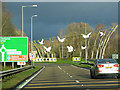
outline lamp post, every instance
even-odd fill
[[[86,45],[85,54],[85,60],[87,64],[87,39],[85,37],[85,47]],[[86,33],[86,22],[85,24],[85,35]]]
[[[33,50],[32,47],[32,45],[33,37],[32,33],[33,29],[32,31],[33,26],[32,25],[33,21],[33,17],[37,17],[39,15],[35,15],[31,16],[31,55]]]
[[[29,6],[22,6],[22,38],[23,36],[23,28],[24,30],[23,25],[23,8],[26,7],[37,7],[37,5],[31,5]]]

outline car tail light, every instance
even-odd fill
[[[100,68],[104,67],[104,65],[97,65],[98,68]]]
[[[115,64],[114,67],[120,67],[120,64]]]
[[[96,71],[99,72],[103,72],[100,70]]]

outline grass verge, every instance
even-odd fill
[[[88,68],[92,67],[90,66],[92,65],[83,64],[75,63],[71,64],[79,67]]]
[[[19,83],[25,79],[30,76],[37,71],[43,67],[40,66],[35,66],[35,68],[30,69],[26,71],[21,72],[17,74],[10,76],[7,77],[2,80],[2,90],[6,90],[10,88],[13,88]]]
[[[58,59],[57,62],[53,62],[54,63],[61,64],[68,64],[75,65],[79,67],[91,68],[90,67],[92,66],[90,65],[78,63],[73,63],[72,59],[66,59],[68,60],[64,59]],[[34,62],[37,63],[52,63],[52,62]],[[94,59],[93,61],[87,61],[90,63],[94,63]],[[85,60],[83,59],[81,59],[81,62],[85,62]]]

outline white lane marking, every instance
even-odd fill
[[[65,70],[63,70],[59,65],[58,68],[68,75],[70,75],[68,76],[72,78],[72,77],[68,72],[67,74]]]
[[[64,72],[65,72],[59,65],[58,68]],[[70,75],[68,76],[72,78],[72,76],[68,73],[65,74]],[[76,80],[76,83],[80,83],[80,81]],[[83,86],[83,85],[84,84],[80,85]]]
[[[34,75],[29,79],[26,80],[26,82],[24,82],[15,88],[19,89],[17,88],[21,89],[33,79],[40,73],[45,69],[45,65],[43,68]]]
[[[59,65],[58,68],[62,70],[62,69]]]
[[[82,68],[72,65],[73,67],[86,70],[86,71],[90,71],[88,69]]]
[[[78,82],[80,81],[76,80],[77,83],[80,83]]]

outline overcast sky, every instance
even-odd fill
[[[119,2],[120,0],[1,0],[4,2]]]
[[[108,26],[115,22],[117,23],[118,17],[118,5],[117,1],[119,0],[116,0],[116,2],[7,2],[6,6],[7,10],[8,8],[13,15],[12,21],[17,28],[17,29],[21,29],[21,7],[23,6],[36,4],[39,6],[35,8],[31,7],[25,7],[24,10],[24,31],[30,38],[30,19],[34,14],[38,14],[38,17],[34,17],[33,20],[33,31],[34,29],[33,39],[37,40],[41,40],[42,38],[47,39],[49,39],[49,37],[56,36],[57,36],[60,29],[64,29],[63,30],[70,24],[74,22],[80,23],[81,22],[86,22],[90,24],[91,26],[91,27],[95,28],[96,25],[100,23],[102,23]],[[103,0],[106,1],[114,1],[112,0]],[[28,0],[23,0],[26,1]],[[9,0],[11,1],[13,0]],[[93,1],[95,0],[91,0]]]

